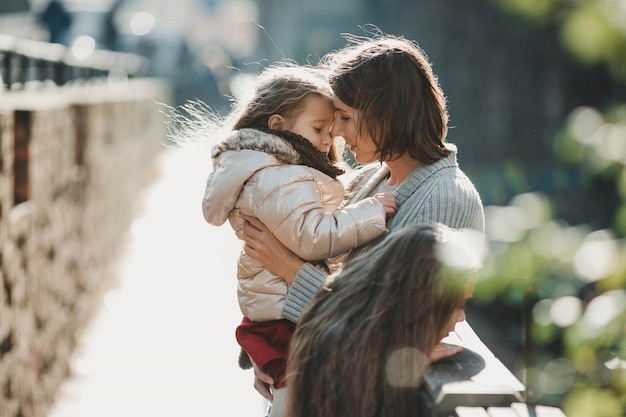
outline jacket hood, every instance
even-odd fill
[[[334,179],[344,171],[332,163],[328,157],[317,149],[309,140],[293,132],[256,129],[242,129],[233,132],[212,149],[212,156],[214,169],[208,178],[203,203],[203,212],[207,221],[212,224],[221,225],[228,217],[233,208],[246,181],[259,170],[267,167],[279,165],[303,165],[313,168]]]
[[[243,129],[235,131],[213,148],[212,153],[212,158],[217,158],[223,153],[227,151],[233,151],[250,150],[262,152],[273,156],[279,161],[285,164],[298,164],[300,158],[298,153],[293,146],[278,136],[256,129]]]
[[[298,162],[298,154],[291,146],[280,138],[267,133],[252,129],[242,129],[229,135],[212,149],[213,171],[208,177],[202,206],[204,217],[210,224],[221,225],[227,220],[236,203],[246,181],[258,171],[267,167]]]

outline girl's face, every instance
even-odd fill
[[[319,95],[310,95],[305,100],[303,109],[294,117],[288,119],[283,129],[298,134],[309,140],[316,148],[325,154],[329,154],[333,140],[331,133],[331,129],[335,113],[332,101]]]
[[[340,136],[344,138],[346,143],[354,154],[355,160],[359,163],[363,164],[371,162],[378,161],[378,151],[370,135],[365,132],[359,135],[358,128],[360,117],[360,111],[343,103],[337,96],[333,96],[333,102],[335,109],[335,118],[332,130],[332,136]]]
[[[438,341],[446,337],[450,332],[454,331],[456,324],[465,320],[466,319],[465,310],[465,306],[467,302],[472,296],[475,286],[475,282],[470,282],[467,287],[465,291],[458,299],[448,323],[447,323],[439,336]]]

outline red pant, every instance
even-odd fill
[[[253,362],[274,379],[274,388],[280,388],[286,385],[285,377],[288,353],[291,339],[295,330],[295,323],[287,320],[277,320],[262,322],[253,322],[244,317],[241,323],[236,330],[236,337],[239,344],[250,357]]]

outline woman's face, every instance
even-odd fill
[[[361,164],[378,161],[378,151],[370,135],[366,133],[359,134],[358,129],[361,111],[344,104],[336,95],[332,98],[335,109],[335,115],[334,122],[331,133],[335,137],[340,136],[345,139],[346,144],[353,153],[357,162]]]
[[[475,282],[470,282],[467,287],[464,293],[458,299],[451,316],[449,320],[442,330],[438,340],[439,341],[447,336],[450,332],[454,331],[456,324],[465,320],[466,319],[465,310],[465,306],[467,302],[472,296],[475,286]]]

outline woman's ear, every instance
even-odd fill
[[[273,114],[268,120],[268,128],[272,130],[276,130],[279,131],[284,129],[285,121],[285,120],[281,115],[277,114]]]

